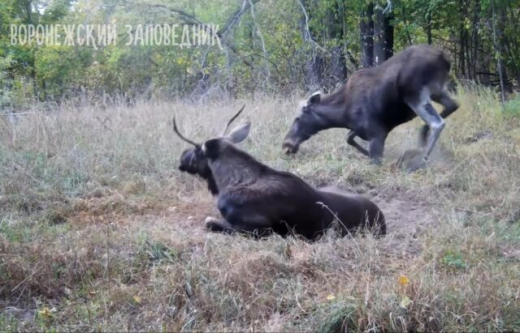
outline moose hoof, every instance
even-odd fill
[[[228,225],[226,221],[221,220],[211,217],[207,217],[205,220],[205,227],[208,231],[226,233],[231,233],[233,232],[233,228],[229,225]]]
[[[204,220],[205,224],[212,222],[217,222],[218,220],[216,218],[209,216],[207,218],[206,216],[205,222]]]
[[[205,227],[208,231],[212,231],[215,232],[223,230],[222,226],[217,222],[215,221],[209,221],[211,222],[206,222]]]
[[[408,165],[406,169],[406,171],[410,173],[423,169],[425,169],[427,165],[427,161],[424,160],[421,155],[421,157],[419,158],[417,158],[411,161]]]
[[[205,224],[205,228],[212,231],[215,230],[219,229],[219,220],[215,218],[211,217],[207,217],[204,222]]]
[[[382,166],[382,159],[380,158],[371,158],[370,161],[371,164],[375,166]]]

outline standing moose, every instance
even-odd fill
[[[421,162],[412,169],[424,167],[445,125],[444,119],[458,109],[458,104],[451,98],[446,90],[446,85],[451,65],[446,55],[441,51],[427,45],[416,45],[408,48],[392,57],[378,67],[360,70],[354,73],[346,83],[338,91],[323,97],[319,92],[314,94],[299,106],[299,113],[286,136],[282,146],[287,154],[293,154],[297,152],[301,143],[320,131],[331,128],[345,128],[350,129],[346,142],[363,154],[370,157],[374,163],[380,164],[383,156],[384,144],[389,132],[397,126],[409,121],[418,116],[426,123],[421,130],[421,145],[425,146]],[[445,108],[439,116],[431,104],[431,100],[439,103]],[[368,151],[354,140],[356,136],[369,142]]]
[[[182,152],[180,170],[201,176],[208,181],[210,191],[214,194],[218,194],[217,205],[223,219],[206,218],[206,228],[215,232],[238,232],[252,234],[256,236],[264,236],[274,232],[283,236],[293,233],[301,235],[308,239],[316,239],[332,226],[335,219],[339,220],[342,236],[365,227],[377,234],[386,234],[386,226],[383,214],[373,202],[360,196],[347,193],[332,187],[321,189],[315,189],[298,177],[290,173],[275,170],[263,164],[236,146],[248,136],[250,129],[250,122],[241,123],[226,135],[229,126],[242,110],[242,108],[227,124],[220,137],[208,140],[202,144],[197,144],[186,138],[179,132],[174,117],[173,124],[175,133],[183,140],[195,147]]]

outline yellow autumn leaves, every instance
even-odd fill
[[[406,287],[410,282],[409,278],[404,275],[400,275],[398,279],[399,286],[400,284],[402,287]]]
[[[49,319],[53,317],[53,313],[57,311],[56,310],[53,306],[52,310],[47,307],[43,307],[42,309],[38,311],[38,316],[45,319]]]
[[[406,276],[401,274],[398,279],[398,284],[400,285],[401,289],[401,298],[400,307],[404,308],[406,309],[412,302],[408,296],[406,294],[406,289],[410,282],[409,278]]]
[[[400,288],[400,294],[401,298],[400,307],[404,308],[406,309],[412,302],[412,300],[408,297],[406,293],[408,285],[410,284],[410,280],[406,275],[400,274],[397,280],[397,281]],[[336,300],[336,296],[334,294],[330,294],[326,296],[326,300],[328,301],[332,301]]]

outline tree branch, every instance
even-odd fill
[[[264,39],[260,29],[257,24],[256,21],[256,16],[254,10],[253,2],[252,0],[248,0],[250,5],[251,15],[257,32],[260,38],[263,52],[266,75],[265,82],[269,81],[270,76],[270,72],[267,60],[267,53]]]
[[[199,20],[194,16],[185,12],[185,11],[178,9],[168,7],[164,5],[158,4],[154,4],[156,5],[151,5],[152,7],[161,9],[165,9],[182,17],[187,22],[192,24],[203,25],[204,23]]]
[[[300,6],[305,17],[305,30],[306,38],[304,38],[308,40],[319,49],[324,52],[328,52],[327,50],[322,47],[316,42],[313,39],[310,32],[309,23],[309,18],[306,10],[301,0],[298,0],[298,2]]]
[[[244,1],[241,8],[233,13],[229,19],[228,19],[223,28],[219,29],[217,33],[217,35],[221,38],[223,38],[227,33],[230,30],[237,24],[241,16],[254,4],[255,4],[261,0],[255,0],[247,1],[249,0],[244,0]]]

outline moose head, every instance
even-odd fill
[[[285,138],[282,146],[286,154],[296,154],[300,145],[322,129],[324,120],[315,110],[320,104],[321,98],[321,92],[317,92],[313,94],[306,100],[300,102],[298,108],[298,116],[296,117]]]
[[[232,122],[241,114],[245,107],[245,104],[228,122],[224,129],[218,137],[207,141],[203,144],[196,143],[183,135],[179,132],[174,116],[173,123],[173,130],[182,140],[194,146],[183,151],[180,160],[179,170],[193,175],[197,175],[206,180],[208,184],[208,188],[213,195],[217,195],[219,191],[208,163],[210,157],[222,153],[226,151],[226,146],[242,142],[248,135],[250,128],[250,123],[247,121],[227,135],[227,132]]]

